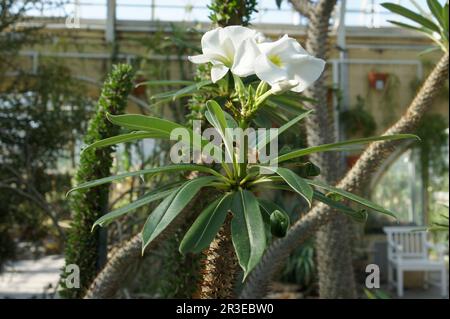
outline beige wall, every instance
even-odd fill
[[[413,65],[393,64],[378,64],[363,63],[349,65],[349,88],[350,106],[354,105],[357,95],[361,95],[366,101],[366,105],[376,119],[380,131],[401,114],[408,105],[414,94],[410,87],[411,82],[417,78],[417,66]],[[101,83],[109,67],[108,55],[112,52],[111,46],[105,42],[103,26],[94,21],[83,23],[81,29],[66,29],[62,23],[54,20],[51,25],[43,30],[52,39],[45,46],[26,48],[62,61],[72,70],[75,75]],[[367,29],[363,28],[347,28],[348,60],[359,59],[381,61],[401,60],[413,62],[418,61],[424,62],[423,72],[424,78],[430,70],[424,65],[436,63],[439,57],[439,52],[420,57],[419,53],[431,44],[427,39],[416,34],[396,28]],[[152,40],[156,36],[170,35],[170,26],[166,23],[157,24],[148,22],[128,22],[120,21],[117,27],[118,50],[122,55],[131,57],[138,56],[152,59],[149,67],[160,68],[165,68],[173,79],[179,78],[179,66],[175,54],[175,50],[169,46],[163,50],[155,50],[155,44],[151,44]],[[398,79],[398,86],[392,90],[392,98],[390,103],[386,103],[385,92],[369,89],[367,76],[370,71],[385,72],[396,76],[392,77]],[[303,44],[305,36],[305,31],[302,27],[288,26],[257,25],[256,28],[274,38],[286,33],[297,38]],[[443,114],[448,120],[448,100],[440,99],[434,103],[433,110]],[[331,50],[330,59],[339,59],[339,53],[335,48],[335,37],[333,33],[330,46]],[[95,57],[60,57],[66,55],[78,53],[98,56]],[[204,31],[208,29],[209,25],[195,25]],[[331,86],[332,74],[332,69],[330,65],[328,78]],[[89,91],[95,97],[99,89],[93,89]],[[194,44],[199,43],[199,38],[190,40]],[[190,70],[187,74],[192,75],[194,69],[189,66]],[[143,41],[151,43],[143,46]],[[27,60],[30,64],[30,58],[21,58]],[[186,28],[194,26],[190,23]]]

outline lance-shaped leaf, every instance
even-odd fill
[[[143,139],[148,138],[165,138],[167,137],[165,133],[157,132],[136,131],[131,133],[123,134],[111,137],[97,141],[89,145],[81,151],[84,152],[90,149],[99,148],[105,147],[122,143],[134,141]]]
[[[200,189],[214,182],[218,178],[211,176],[201,177],[186,182],[177,190],[164,199],[154,211],[150,214],[145,223],[141,234],[143,243],[142,246],[142,252],[144,252],[145,248],[171,223],[192,199],[197,194]]]
[[[361,223],[365,223],[367,221],[368,215],[367,211],[365,210],[360,210],[358,211],[351,208],[341,203],[342,202],[335,201],[323,194],[315,190],[314,195],[314,199],[315,199],[347,215],[356,221]]]
[[[303,103],[307,101],[312,103],[315,100],[307,98],[304,96],[298,96],[298,94],[288,94],[287,92],[281,95],[273,95],[268,98],[265,102],[265,106],[275,107],[276,108],[280,108],[294,115],[298,115],[302,113],[306,110]]]
[[[166,166],[147,169],[115,175],[91,181],[86,182],[78,185],[70,190],[67,195],[76,190],[80,190],[85,189],[119,180],[129,177],[137,176],[141,176],[151,174],[151,175],[155,174],[162,173],[177,171],[195,171],[202,172],[214,175],[218,177],[222,175],[211,168],[202,165],[188,164],[179,164],[177,165],[170,165]]]
[[[366,199],[352,193],[346,191],[326,184],[320,181],[316,180],[305,180],[311,185],[326,190],[330,192],[335,193],[354,202],[358,203],[366,207],[385,214],[396,218],[394,213]]]
[[[108,119],[114,124],[133,130],[145,131],[157,134],[161,134],[162,138],[170,138],[173,131],[177,129],[180,129],[186,132],[189,136],[189,141],[183,141],[188,144],[193,148],[201,151],[202,147],[210,143],[210,141],[204,138],[199,134],[191,129],[177,123],[156,117],[134,114],[115,115],[107,114]],[[214,155],[215,155],[214,159],[220,163],[222,156],[222,150],[218,147],[214,145],[213,146],[215,150]],[[199,143],[194,143],[195,139],[199,141]]]
[[[266,137],[259,141],[258,140],[257,150],[260,151],[264,148],[263,147],[279,136],[284,132],[301,120],[308,116],[314,110],[310,110],[308,111],[303,113],[297,116],[293,119],[283,125],[279,128],[278,128],[277,132],[274,136],[270,136],[270,131],[267,131]]]
[[[400,27],[424,33],[427,35],[432,36],[433,32],[430,30],[423,27],[418,27],[414,26],[404,23],[396,21],[391,20],[387,20],[387,22],[391,23]]]
[[[168,101],[171,100],[176,100],[176,99],[191,95],[193,94],[202,88],[211,84],[212,84],[212,81],[208,80],[204,80],[206,81],[196,82],[181,89],[173,91],[156,94],[150,98],[153,100],[163,99]]]
[[[429,7],[431,12],[436,19],[439,23],[441,27],[444,27],[445,25],[443,21],[443,5],[442,7],[438,0],[427,0],[428,7]]]
[[[382,3],[381,6],[394,13],[398,14],[415,22],[422,26],[431,30],[439,33],[440,31],[439,27],[432,21],[419,14],[416,13],[400,5],[399,5],[392,3]]]
[[[213,100],[209,100],[206,104],[207,110],[205,116],[208,121],[217,131],[220,135],[224,143],[226,152],[229,160],[230,159],[233,163],[237,162],[234,155],[233,142],[232,136],[227,136],[226,131],[227,126],[228,128],[227,118],[225,113],[217,102]]]
[[[313,195],[313,190],[308,184],[305,179],[302,178],[289,169],[281,167],[262,166],[256,165],[252,167],[258,167],[258,168],[270,171],[278,175],[296,192],[305,199],[310,207],[311,207]]]
[[[264,223],[261,214],[257,200],[253,194],[249,191],[241,189],[235,193],[233,197],[232,209],[233,217],[231,224],[232,239],[239,263],[244,272],[244,280],[260,260],[266,247],[266,240]]]
[[[196,82],[191,81],[181,80],[149,80],[151,81],[146,81],[138,83],[136,86],[136,87],[145,86],[173,86],[184,85],[182,86],[191,85],[195,83]]]
[[[225,220],[227,214],[231,207],[232,194],[226,194],[209,205],[199,216],[192,225],[185,235],[179,246],[179,250],[183,255],[189,252],[198,253],[208,247],[220,229]]]
[[[112,114],[107,113],[108,120],[112,123],[132,130],[136,130],[152,132],[157,132],[165,135],[170,137],[170,133],[175,129],[180,128],[188,129],[185,127],[177,123],[163,119],[155,117],[136,114],[110,115]]]
[[[285,161],[296,158],[311,154],[312,153],[331,151],[339,151],[343,149],[343,147],[351,145],[358,145],[367,144],[373,142],[387,140],[392,140],[390,141],[405,139],[413,139],[411,138],[419,139],[416,135],[410,134],[397,134],[393,135],[388,135],[382,136],[356,139],[334,143],[315,146],[293,151],[282,155],[278,157],[275,161],[279,163]]]
[[[141,197],[135,201],[129,204],[123,206],[104,215],[97,220],[92,227],[92,231],[97,225],[102,227],[106,226],[116,219],[125,214],[138,208],[148,204],[155,201],[162,199],[166,197],[177,189],[169,189],[171,190],[160,191],[160,190],[146,194]]]

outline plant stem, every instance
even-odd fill
[[[234,297],[234,285],[238,268],[238,264],[231,238],[231,222],[232,216],[230,213],[226,219],[224,224],[216,237],[204,253],[206,257],[204,261],[204,265],[202,273],[202,279],[197,293],[194,297],[205,299],[226,299]]]

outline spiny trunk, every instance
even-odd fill
[[[350,220],[340,214],[336,214],[329,223],[320,228],[316,236],[316,248],[319,283],[319,293],[321,298],[352,298],[356,297],[349,234]],[[327,101],[326,73],[324,73],[314,86],[305,93],[318,102],[312,106],[316,111],[313,116],[307,118],[306,124],[308,145],[318,145],[335,142],[334,129],[334,120],[330,114]],[[336,0],[325,0],[318,2],[314,8],[314,13],[309,15],[309,22],[306,47],[310,54],[324,59],[328,57],[329,22]],[[343,171],[342,160],[339,154],[331,152],[315,153],[309,158],[322,169],[320,179],[334,185]]]
[[[321,226],[327,223],[334,212],[327,206],[319,203],[307,214],[292,226],[285,237],[272,243],[267,250],[262,260],[250,275],[240,297],[245,298],[261,298],[265,296],[270,280],[283,264],[288,255],[308,238]],[[423,116],[430,108],[433,99],[442,88],[448,79],[449,56],[446,52],[426,80],[405,113],[384,135],[401,134],[414,132]],[[382,141],[370,145],[352,168],[336,186],[347,191],[357,191],[371,179],[374,173],[388,156],[393,152],[396,142],[390,141]]]
[[[202,299],[225,299],[234,298],[234,284],[236,280],[236,275],[239,267],[232,242],[231,237],[231,214],[229,214],[224,224],[215,238],[208,248],[204,253],[206,257],[203,262],[202,279],[199,286],[199,290],[195,296]]]
[[[352,254],[349,234],[351,229],[350,222],[347,217],[341,214],[336,214],[328,223],[320,228],[316,235],[316,240],[317,268],[319,280],[319,294],[320,298],[335,299],[352,299],[356,298],[356,294],[355,281],[352,260]]]
[[[89,288],[84,298],[87,299],[97,299],[112,298],[116,297],[124,281],[123,274],[127,273],[129,269],[139,263],[142,257],[142,239],[139,233],[129,240],[114,252],[103,269],[97,276]],[[165,240],[174,234],[183,223],[192,215],[201,211],[218,193],[212,189],[206,189],[196,196],[167,228],[146,248],[146,251],[151,251],[155,249]]]

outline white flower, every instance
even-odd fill
[[[243,43],[248,39],[252,39],[258,35],[256,31],[242,26],[229,26],[224,28],[219,28],[206,32],[201,39],[202,51],[203,54],[189,57],[190,61],[197,64],[204,63],[212,63],[211,78],[214,83],[221,79],[230,70],[235,74],[242,77],[247,76],[254,73],[253,69],[254,55],[252,62],[248,63],[247,54],[240,49]],[[255,40],[251,40],[255,43]]]
[[[300,83],[296,80],[284,80],[276,82],[272,85],[271,90],[270,90],[272,94],[280,94],[287,91],[292,89],[298,86],[299,84]]]
[[[256,44],[261,53],[254,61],[254,70],[257,76],[262,80],[268,83],[276,89],[286,88],[287,82],[291,87],[293,83],[298,83],[289,89],[295,92],[301,92],[317,80],[323,71],[325,66],[325,61],[310,55],[301,46],[296,40],[285,35],[280,39],[274,42],[267,42]],[[251,44],[246,43],[246,47],[250,48]],[[276,86],[280,82],[284,84]]]

